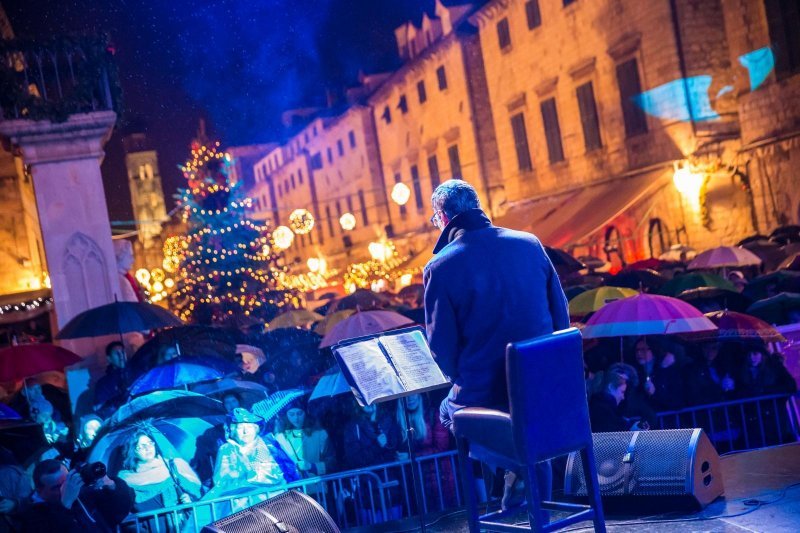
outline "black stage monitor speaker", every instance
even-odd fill
[[[615,509],[674,509],[703,508],[724,493],[719,456],[702,429],[678,429],[629,432],[593,433],[594,451],[601,494],[605,506]],[[587,493],[583,475],[583,465],[579,454],[573,452],[568,458],[565,481],[565,495],[585,497]]]
[[[341,533],[334,521],[316,501],[307,495],[297,491],[288,491],[215,522],[203,528],[202,533]]]

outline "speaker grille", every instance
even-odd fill
[[[694,431],[693,429],[655,431],[600,433],[593,434],[594,452],[596,457],[598,478],[602,496],[675,496],[687,494],[687,477],[691,475],[690,463],[695,451],[690,449]],[[579,454],[573,452],[570,456],[565,486],[568,493],[583,496],[587,494],[583,473],[583,465]],[[633,450],[627,458],[628,450]]]
[[[259,532],[279,533],[283,531],[291,533],[340,533],[339,529],[335,523],[319,504],[308,496],[296,491],[288,491],[251,507],[215,522],[209,530],[228,533],[254,533]],[[276,526],[273,520],[268,517],[267,513],[280,522],[281,526]]]

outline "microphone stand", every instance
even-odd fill
[[[420,528],[421,533],[426,533],[425,514],[426,514],[423,506],[422,487],[422,481],[418,476],[418,463],[416,458],[414,440],[414,428],[411,426],[408,411],[407,397],[403,397],[401,400],[403,403],[403,409],[406,426],[406,432],[412,477],[412,481],[414,488],[415,502],[417,506]]]

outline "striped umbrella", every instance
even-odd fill
[[[569,301],[569,315],[573,317],[581,317],[598,310],[608,303],[633,296],[639,293],[635,290],[626,288],[604,286],[589,290],[578,295]]]
[[[761,258],[752,252],[744,248],[736,247],[721,246],[699,253],[689,264],[687,269],[692,270],[752,266],[760,265],[762,262]]]
[[[639,294],[635,296],[607,304],[593,315],[588,321],[581,334],[586,338],[615,337],[699,332],[718,329],[715,325],[696,308],[676,298],[645,294]]]

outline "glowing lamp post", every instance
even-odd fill
[[[290,228],[298,235],[308,234],[314,228],[314,217],[307,209],[295,209],[289,216]]]
[[[409,187],[402,182],[398,182],[393,186],[391,193],[391,197],[393,201],[397,204],[401,206],[405,205],[410,199],[411,191]]]
[[[679,166],[676,163],[673,176],[673,183],[678,191],[687,201],[694,212],[699,212],[700,208],[700,200],[701,190],[705,181],[703,174],[695,172],[686,164]]]
[[[348,212],[349,213],[345,213],[340,217],[339,222],[342,229],[346,231],[350,231],[354,229],[356,225],[356,219],[353,214]]]
[[[285,226],[278,226],[272,233],[273,242],[275,247],[282,250],[288,249],[291,245],[294,238],[294,234],[291,229]]]

